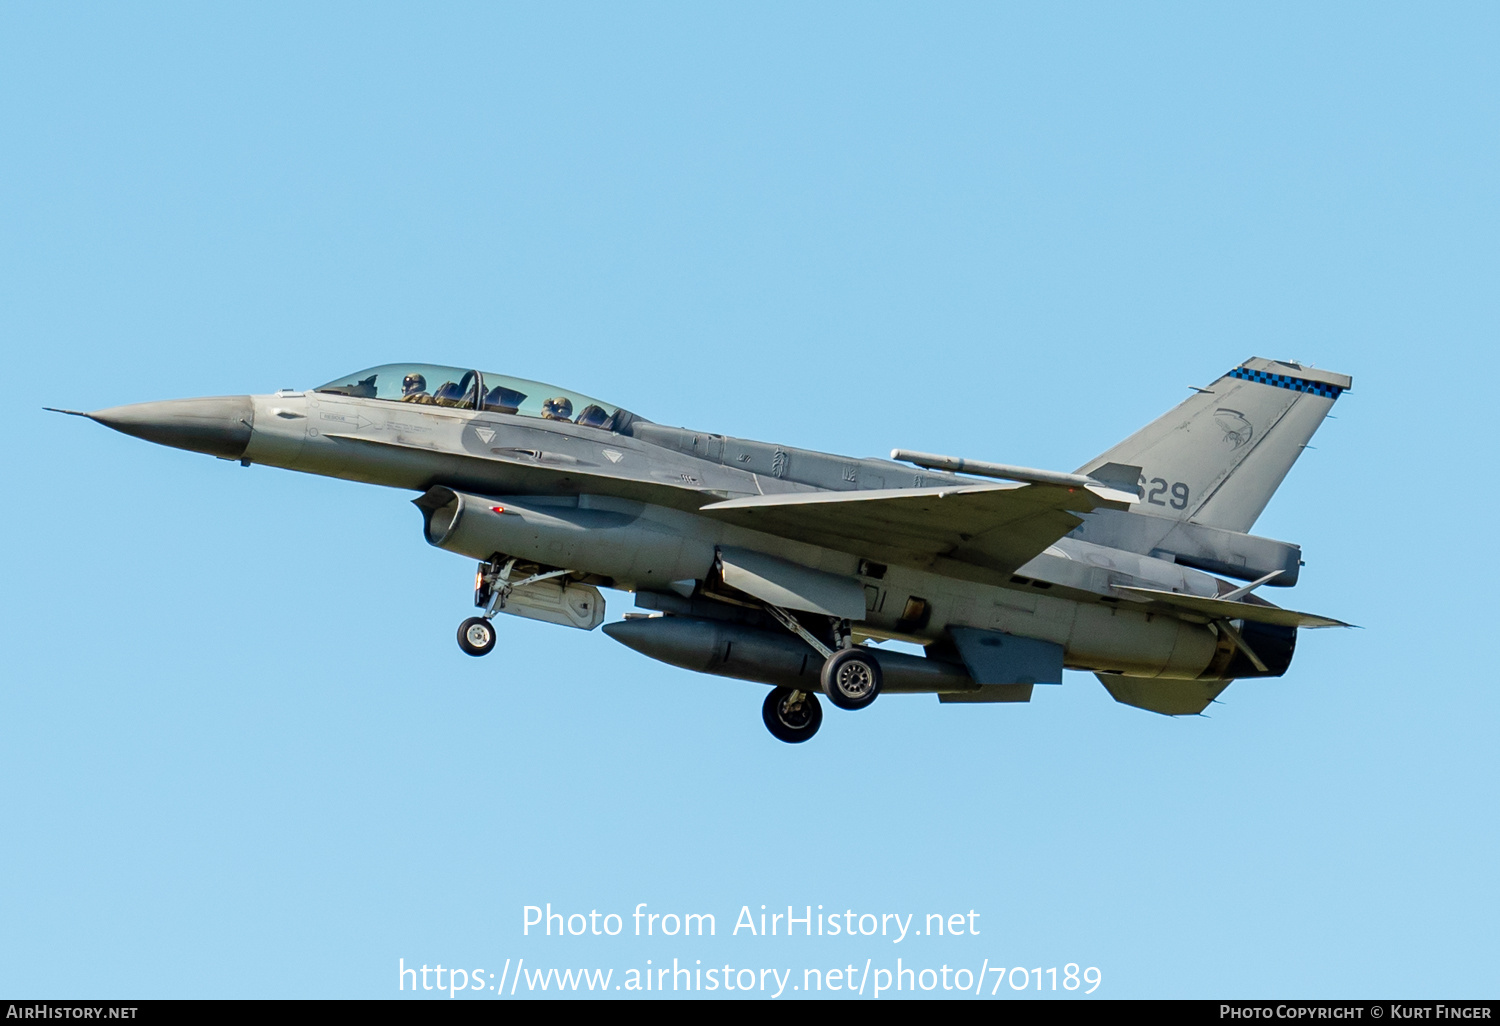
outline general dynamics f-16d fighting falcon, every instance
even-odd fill
[[[602,628],[610,637],[647,656],[684,668],[772,685],[763,707],[764,725],[782,742],[805,742],[821,726],[820,692],[840,709],[860,710],[882,694],[934,693],[944,703],[1028,702],[1036,684],[1060,684],[1064,668],[1094,672],[1116,701],[1167,715],[1198,714],[1235,679],[1281,676],[1290,664],[1299,628],[1348,625],[1270,604],[1255,589],[1295,585],[1302,565],[1299,546],[1247,533],[1350,379],[1344,375],[1258,358],[1247,361],[1075,472],[1061,473],[896,449],[892,461],[846,457],[660,425],[618,407],[541,383],[471,369],[391,364],[360,371],[310,391],[150,402],[79,414],[132,436],[213,456],[412,490],[430,544],[478,560],[474,601],[482,612],[460,624],[458,644],[475,657],[495,648],[497,612],[591,631],[605,622],[603,587],[632,592],[638,610]],[[925,657],[877,648],[892,639],[924,646]]]

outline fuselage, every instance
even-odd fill
[[[1130,584],[1212,597],[1229,587],[1216,577],[1166,560],[1066,537],[1011,574],[1003,575],[940,557],[919,568],[876,546],[850,552],[793,541],[713,520],[695,511],[707,502],[744,495],[956,485],[968,480],[878,459],[859,459],[654,424],[637,419],[623,432],[509,413],[434,406],[308,391],[248,397],[254,414],[242,461],[420,492],[439,486],[534,507],[531,525],[518,513],[506,554],[591,575],[607,586],[638,593],[669,592],[673,582],[710,579],[716,549],[724,545],[766,552],[829,573],[858,577],[866,587],[867,611],[856,630],[870,637],[930,644],[952,626],[974,626],[1062,644],[1069,668],[1181,679],[1221,676],[1234,654],[1206,625],[1133,607],[1112,591],[1117,584]],[[558,526],[603,514],[620,527],[601,533]],[[454,550],[481,560],[491,556],[489,547]]]
[[[1247,532],[1350,377],[1253,357],[1073,474],[898,450],[891,460],[855,458],[658,424],[590,397],[533,381],[455,367],[390,363],[306,391],[141,403],[79,415],[147,440],[224,458],[415,492],[428,543],[477,560],[474,600],[483,613],[460,624],[459,646],[474,657],[493,650],[497,612],[604,633],[643,654],[685,668],[773,685],[761,711],[773,736],[795,744],[814,735],[821,720],[816,692],[843,709],[864,708],[882,691],[935,694],[944,702],[1025,702],[1037,683],[1061,683],[1063,668],[1093,671],[1118,702],[1169,715],[1198,714],[1235,678],[1281,676],[1290,664],[1300,627],[1346,626],[1342,621],[1274,606],[1251,592],[1297,583],[1301,548]],[[640,612],[606,624],[601,586],[633,593]],[[921,644],[923,657],[877,647],[885,639]]]

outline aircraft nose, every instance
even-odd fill
[[[160,444],[232,459],[240,459],[248,446],[253,427],[253,405],[249,395],[239,396],[169,400],[132,404],[105,409],[86,414],[91,419],[120,432]]]

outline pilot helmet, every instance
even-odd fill
[[[571,420],[573,408],[571,400],[565,397],[555,397],[544,400],[541,410],[542,416],[547,419],[564,420]]]
[[[405,376],[403,380],[403,395],[411,395],[420,393],[426,391],[426,383],[425,376],[419,373],[413,373]]]

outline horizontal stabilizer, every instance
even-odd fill
[[[1070,536],[1074,539],[1165,559],[1209,573],[1249,581],[1259,579],[1274,570],[1280,573],[1266,584],[1271,587],[1292,587],[1300,577],[1301,551],[1298,545],[1168,518],[1127,513],[1104,512],[1093,515]]]
[[[1260,602],[1247,602],[1204,597],[1154,589],[1126,586],[1115,586],[1115,591],[1125,593],[1130,597],[1155,602],[1177,610],[1197,614],[1209,620],[1241,620],[1288,627],[1349,627],[1353,625],[1334,619],[1314,614],[1299,612]]]

